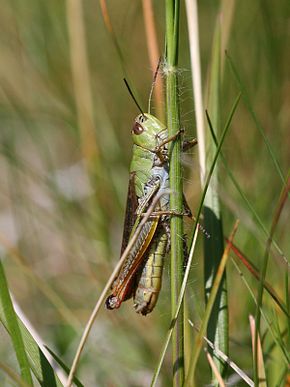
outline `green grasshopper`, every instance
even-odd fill
[[[162,274],[164,258],[169,247],[170,235],[169,218],[172,213],[169,209],[169,153],[168,144],[176,139],[182,131],[178,132],[175,136],[169,137],[166,126],[150,113],[141,113],[134,121],[132,130],[133,148],[133,155],[130,167],[130,176],[121,254],[127,246],[143,216],[158,193],[160,198],[154,210],[142,228],[137,239],[120,270],[118,275],[113,284],[111,294],[106,301],[106,308],[111,309],[119,308],[122,302],[133,297],[136,312],[145,315],[151,312],[156,305],[161,287]],[[182,143],[185,150],[196,144],[196,140]],[[192,216],[188,205],[184,202],[185,214],[177,214]]]

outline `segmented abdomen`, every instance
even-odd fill
[[[156,305],[161,287],[162,279],[162,274],[164,262],[164,257],[166,253],[167,243],[168,240],[167,235],[162,226],[160,224],[157,236],[150,246],[148,256],[143,266],[143,267],[134,296],[134,307],[137,313],[145,315],[151,312]]]

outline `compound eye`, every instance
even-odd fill
[[[145,122],[146,122],[147,118],[144,114],[140,114],[142,115],[139,115],[137,119],[140,124],[141,122],[141,124]]]
[[[141,125],[137,122],[136,121],[133,127],[132,132],[133,133],[136,135],[141,135],[139,134],[143,133],[144,129],[142,125]]]

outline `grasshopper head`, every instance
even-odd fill
[[[166,131],[166,126],[160,122],[157,118],[152,115],[148,113],[144,113],[137,116],[134,122],[134,124],[131,132],[134,144],[144,148],[150,150],[155,148],[157,144],[157,139],[160,134]]]

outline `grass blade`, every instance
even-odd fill
[[[204,215],[204,226],[209,234],[215,236],[209,239],[204,238],[204,284],[206,301],[207,303],[213,285],[215,276],[224,251],[223,234],[223,229],[218,189],[218,164],[213,174],[211,181],[205,200],[203,213]],[[220,349],[223,353],[228,354],[228,307],[226,277],[226,270],[221,281],[220,286],[207,327],[207,336],[213,343],[215,347]],[[221,77],[221,34],[220,17],[218,16],[213,40],[211,64],[208,91],[208,109],[212,122],[214,128],[218,129],[220,126],[220,99]],[[212,157],[215,151],[215,145],[209,131],[206,134],[206,170],[209,170],[212,162]],[[224,363],[214,356],[214,359],[219,373],[224,376],[226,368]],[[212,375],[214,384],[219,385],[214,372]]]
[[[224,253],[214,280],[214,284],[213,284],[211,293],[209,297],[205,312],[199,332],[195,339],[195,344],[193,348],[189,371],[187,377],[186,381],[187,385],[191,385],[193,383],[195,371],[197,363],[203,342],[202,339],[205,334],[210,316],[212,309],[220,284],[228,258],[230,250],[230,244],[228,244],[225,249]],[[238,226],[238,222],[236,222],[230,237],[230,241],[232,242]]]
[[[25,382],[29,385],[33,385],[32,379],[30,371],[30,367],[22,335],[19,326],[16,314],[13,307],[12,301],[10,297],[8,286],[3,266],[0,259],[0,318],[2,322],[6,327],[10,335],[21,372],[21,376],[24,382]]]
[[[265,136],[265,131],[257,117],[255,112],[252,106],[249,95],[240,77],[231,57],[226,52],[226,56],[229,63],[232,71],[238,84],[240,90],[242,94],[243,99],[251,115],[254,122],[260,133],[267,148],[274,165],[279,176],[283,184],[285,185],[285,180],[284,175],[278,162],[276,156],[273,151],[270,143],[266,135]]]
[[[166,56],[164,70],[166,77],[166,105],[168,136],[174,136],[180,129],[179,104],[177,92],[178,88],[177,70],[178,60],[179,15],[179,0],[165,0],[166,14]],[[184,258],[183,255],[183,219],[179,216],[172,216],[170,224],[171,234],[171,315],[173,317],[177,309],[178,299],[182,283]],[[171,145],[170,168],[170,188],[173,193],[170,197],[170,208],[182,214],[183,207],[181,159],[181,143],[180,138]],[[182,386],[184,379],[184,371],[183,320],[183,312],[180,312],[173,331],[172,340],[173,383],[173,386]]]

